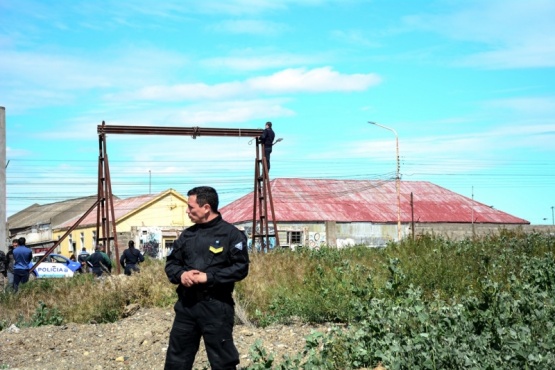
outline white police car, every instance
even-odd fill
[[[59,278],[72,277],[77,273],[81,273],[81,263],[73,261],[62,255],[58,254],[49,254],[32,272],[35,278]],[[45,252],[41,253],[33,254],[32,262],[28,265],[30,269],[38,260],[44,256]]]

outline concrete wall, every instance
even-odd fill
[[[506,225],[484,224],[467,224],[443,223],[441,224],[415,224],[415,236],[426,234],[437,234],[453,240],[460,240],[466,238],[477,237],[489,235],[496,235],[503,230],[521,230],[525,232],[548,232],[555,233],[555,226],[549,225]],[[411,237],[412,233],[409,225],[407,232],[404,237]]]
[[[397,240],[397,224],[376,224],[360,222],[346,223],[339,223],[331,221],[325,222],[301,223],[278,223],[279,238],[281,246],[295,247],[287,242],[287,233],[293,231],[302,232],[303,246],[316,247],[323,244],[340,248],[355,245],[366,245],[370,247],[384,247],[388,242]],[[549,225],[510,225],[453,223],[416,223],[414,234],[416,238],[422,235],[429,234],[440,235],[448,239],[453,240],[499,234],[503,230],[521,230],[525,232],[546,232],[555,233],[555,226]],[[411,238],[413,234],[410,224],[401,224],[401,233],[403,239]],[[245,230],[249,238],[252,226],[252,222],[235,225]],[[318,240],[324,240],[326,243],[318,243]]]

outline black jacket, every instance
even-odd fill
[[[14,271],[14,264],[15,262],[13,254],[13,249],[10,248],[6,255],[6,266],[7,272],[13,273]]]
[[[7,260],[5,252],[4,252],[0,250],[0,272],[5,272],[7,269]]]
[[[112,266],[111,261],[108,256],[104,253],[99,251],[95,251],[94,253],[89,256],[86,260],[90,264],[93,269],[93,271],[96,270],[104,270],[103,266],[109,271],[111,271]]]
[[[81,251],[78,256],[78,262],[82,262],[80,263],[86,262],[87,258],[91,255],[89,253],[85,251]]]
[[[260,138],[262,145],[263,143],[266,148],[271,148],[273,144],[275,138],[275,134],[273,130],[271,128],[268,128],[264,129],[263,133]]]
[[[144,261],[144,257],[140,252],[140,251],[134,248],[129,248],[125,250],[120,258],[120,265],[125,268],[125,264],[130,264],[135,265],[139,263]]]
[[[234,288],[234,283],[243,279],[248,275],[249,261],[246,236],[234,226],[223,220],[220,215],[208,223],[196,224],[184,230],[174,243],[172,252],[167,258],[165,270],[170,282],[174,284],[179,284],[177,291],[180,299],[187,297],[196,297],[201,293],[217,298],[230,299]],[[181,284],[181,276],[185,271],[198,270],[207,274],[207,283],[195,285],[189,288]]]

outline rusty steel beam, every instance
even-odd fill
[[[106,125],[103,121],[103,125],[98,125],[97,132],[100,134],[127,134],[150,135],[174,135],[179,136],[190,135],[194,139],[200,136],[215,136],[238,137],[258,137],[262,135],[263,131],[262,129],[240,129],[218,128],[184,127],[143,126]]]

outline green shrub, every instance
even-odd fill
[[[555,236],[544,234],[502,230],[498,234],[472,240],[453,241],[431,235],[377,249],[360,246],[340,250],[324,247],[318,250],[280,250],[252,254],[249,277],[236,285],[236,301],[246,310],[247,318],[261,327],[276,322],[339,323],[330,333],[315,333],[307,338],[306,347],[295,355],[280,360],[259,344],[252,349],[253,364],[249,369],[344,369],[371,368],[382,362],[387,369],[555,369]],[[174,286],[165,279],[164,262],[150,259],[141,266],[141,274],[98,280],[87,274],[69,279],[36,280],[24,285],[17,294],[0,293],[0,329],[13,323],[45,325],[66,322],[111,322],[120,318],[126,304],[138,303],[144,307],[170,307],[177,299]]]
[[[28,322],[28,326],[35,327],[46,325],[54,325],[58,326],[62,324],[64,320],[60,313],[58,309],[54,308],[50,309],[44,302],[40,301],[39,300],[39,304],[29,323]]]

